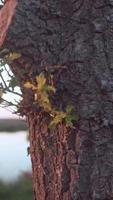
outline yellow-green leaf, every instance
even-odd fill
[[[47,88],[49,92],[50,91],[54,93],[56,93],[56,90],[54,86],[50,86],[50,84]]]
[[[58,111],[56,111],[56,117],[55,115],[50,123],[50,126],[49,127],[55,126],[62,122],[63,120],[64,118],[65,120],[66,114],[66,113]]]
[[[10,53],[8,56],[8,60],[11,61],[13,61],[20,58],[21,56],[21,54],[14,52],[15,53]]]
[[[66,113],[71,113],[73,111],[74,107],[72,105],[68,105],[66,108]]]
[[[46,82],[46,80],[43,74],[42,74],[36,77],[37,84],[38,82],[38,90],[42,90]]]
[[[29,82],[26,82],[24,85],[25,88],[27,89],[31,89],[35,86]]]

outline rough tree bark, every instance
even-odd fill
[[[21,58],[13,63],[11,67],[18,79],[23,92],[23,100],[22,105],[23,111],[27,118],[30,136],[30,152],[32,161],[34,193],[35,200],[113,200],[113,0],[107,0],[46,0],[48,1],[40,0],[20,0],[17,5],[14,16],[7,33],[3,47],[15,52],[21,53]],[[63,108],[70,104],[74,105],[75,113],[79,114],[80,119],[76,125],[76,129],[72,130],[66,129],[65,125],[59,125],[57,129],[51,133],[48,129],[48,117],[39,109],[31,109],[30,101],[28,95],[24,94],[23,84],[26,80],[33,79],[36,75],[45,70],[47,67],[46,73],[52,73],[54,76],[54,81],[57,89],[57,93],[52,103]],[[21,69],[26,69],[27,73],[22,76],[20,72]],[[12,2],[10,0],[5,4]],[[55,65],[59,65],[58,69]]]

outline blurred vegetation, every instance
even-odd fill
[[[0,119],[0,132],[14,132],[27,130],[27,128],[26,124],[24,120],[12,119]]]
[[[0,200],[31,200],[33,199],[32,188],[32,184],[31,175],[28,173],[27,173],[23,175],[15,182],[9,183],[2,183],[4,182],[0,181]]]

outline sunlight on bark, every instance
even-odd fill
[[[0,47],[1,47],[5,39],[7,32],[9,26],[10,26],[12,19],[13,16],[15,12],[15,9],[17,5],[17,0],[11,0],[7,1],[7,2],[1,10],[0,13]]]

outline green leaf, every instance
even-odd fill
[[[65,120],[66,124],[66,127],[73,128],[74,127],[72,122],[67,120]]]
[[[67,115],[65,119],[68,121],[78,121],[79,117],[76,115]]]
[[[9,87],[13,88],[12,89],[13,91],[15,87],[18,86],[18,83],[15,77],[11,77],[13,78],[9,81]]]
[[[12,52],[14,53],[10,53],[4,57],[4,58],[6,62],[6,63],[10,64],[14,61],[20,58],[21,56],[21,54],[20,53]]]
[[[51,85],[47,86],[47,91],[50,92],[56,93],[56,90],[54,86],[49,86]]]
[[[53,117],[52,121],[51,121],[49,126],[50,128],[54,126],[56,126],[64,120],[66,116],[66,113],[60,111],[56,111],[56,115],[54,116]]]
[[[11,53],[8,55],[8,59],[12,61],[13,61],[20,58],[21,56],[21,54],[19,53],[13,52],[15,53]]]
[[[66,113],[71,113],[74,109],[75,108],[71,105],[68,105],[66,108]]]

